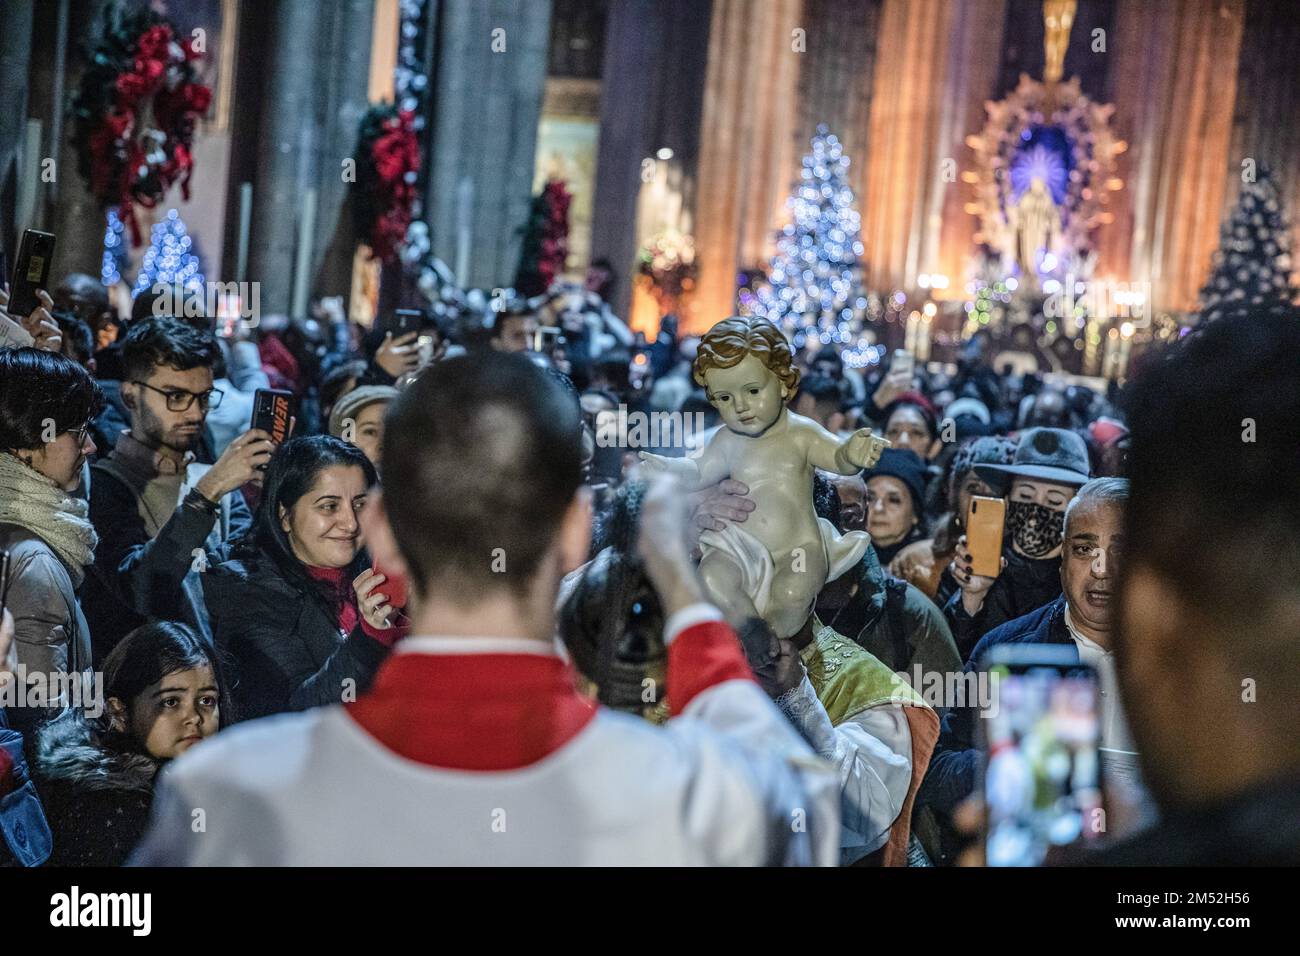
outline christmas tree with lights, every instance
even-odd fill
[[[1199,294],[1202,319],[1210,320],[1237,309],[1283,305],[1296,301],[1297,291],[1289,280],[1293,264],[1290,247],[1291,236],[1277,191],[1268,170],[1260,168],[1255,182],[1244,183],[1233,213],[1223,227],[1220,248],[1214,255],[1211,275]]]
[[[142,264],[133,289],[133,297],[159,285],[172,287],[188,298],[196,296],[202,301],[205,280],[199,259],[185,225],[175,209],[170,209],[164,218],[152,227],[150,243],[144,254]]]
[[[789,334],[796,349],[821,344],[841,344],[847,353],[858,348],[858,316],[867,304],[861,285],[861,258],[860,218],[847,177],[850,162],[837,138],[822,124],[812,140],[812,152],[803,158],[800,179],[787,203],[792,219],[777,236],[777,251],[770,264],[766,278],[752,293],[741,292],[741,312],[766,317],[781,326]]]
[[[123,270],[130,264],[125,235],[125,226],[118,214],[116,207],[110,207],[107,212],[107,220],[101,269],[101,282],[108,287],[115,286],[123,277]]]

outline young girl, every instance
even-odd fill
[[[765,318],[731,317],[713,326],[700,342],[692,373],[725,423],[696,459],[672,459],[640,453],[648,468],[676,473],[691,490],[706,487],[728,477],[746,484],[756,508],[743,529],[731,523],[722,532],[706,531],[701,536],[701,575],[711,597],[733,622],[761,616],[779,637],[791,637],[807,622],[822,586],[856,564],[871,541],[865,531],[841,535],[828,522],[816,516],[812,493],[814,468],[848,476],[875,464],[887,442],[864,428],[841,440],[813,421],[786,409],[800,379],[785,335]]]
[[[210,651],[194,632],[183,624],[155,621],[133,630],[107,657],[104,668],[104,711],[94,719],[71,707],[43,727],[39,735],[35,767],[38,789],[44,802],[54,844],[49,864],[66,866],[121,866],[142,836],[148,821],[155,778],[162,765],[216,732],[228,716]]]

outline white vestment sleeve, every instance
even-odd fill
[[[844,828],[862,838],[861,843],[869,853],[887,842],[890,828],[899,815],[911,783],[911,732],[901,707],[889,705],[870,708],[834,727],[806,675],[800,685],[781,697],[777,703],[821,757],[835,765],[839,774]],[[859,842],[847,839],[846,847]]]
[[[840,803],[838,783],[832,768],[815,756],[764,693],[751,681],[732,680],[698,693],[680,717],[671,720],[663,728],[695,752],[687,830],[708,846],[709,865],[838,865],[840,834]]]
[[[709,862],[715,865],[836,865],[840,833],[838,785],[832,768],[820,760],[754,681],[735,635],[716,607],[703,603],[677,610],[665,624],[665,642],[669,648],[669,699],[685,702],[680,714],[664,727],[696,752],[687,829],[706,843]]]

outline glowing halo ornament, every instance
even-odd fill
[[[1113,136],[1110,126],[1114,105],[1095,103],[1080,91],[1078,77],[1055,85],[1049,100],[1049,87],[1023,74],[1016,89],[1005,99],[985,104],[988,119],[983,130],[965,141],[975,154],[974,169],[964,177],[975,186],[975,200],[966,208],[980,220],[975,240],[995,256],[1001,255],[1008,275],[1015,260],[1016,235],[1013,212],[1035,179],[1043,181],[1060,213],[1060,225],[1051,248],[1046,250],[1058,264],[1088,256],[1094,230],[1114,218],[1107,208],[1111,194],[1124,186],[1115,173],[1115,159],[1128,145]]]

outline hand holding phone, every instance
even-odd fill
[[[885,409],[902,394],[913,388],[914,362],[912,354],[904,350],[895,350],[892,355],[889,367],[884,377],[880,382],[872,398],[873,404],[880,410]]]
[[[384,594],[389,604],[395,608],[402,609],[406,607],[408,599],[408,582],[404,575],[390,569],[375,565],[374,570],[386,579],[377,586],[377,590]]]
[[[14,267],[13,277],[10,283],[7,310],[12,317],[25,319],[43,304],[36,293],[47,288],[55,245],[55,235],[27,228],[23,234]]]
[[[1096,671],[1077,662],[1072,647],[1044,644],[996,645],[979,667],[991,676],[995,699],[978,722],[982,729],[982,791],[985,802],[985,858],[988,866],[1037,866],[1046,863],[1052,850],[1099,837],[1104,831],[1100,762],[1101,699]]]
[[[399,608],[390,598],[395,594],[405,600],[406,595],[393,585],[400,583],[393,581],[377,568],[371,568],[364,571],[353,580],[353,588],[357,598],[358,609],[365,622],[375,629],[386,630],[396,625],[399,619],[397,612]],[[405,584],[402,580],[399,587],[404,591]]]
[[[413,330],[400,336],[387,336],[377,350],[374,357],[375,364],[387,374],[396,379],[409,372],[417,371],[420,364],[420,353],[418,341],[418,331]]]

